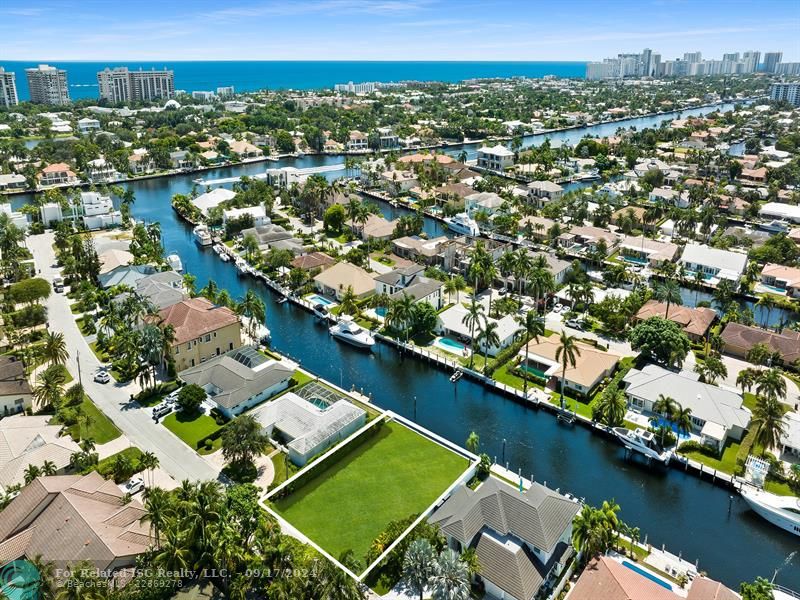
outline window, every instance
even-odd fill
[[[207,334],[204,341],[206,342],[210,342],[211,338],[211,335],[209,334]]]

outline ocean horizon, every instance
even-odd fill
[[[290,89],[303,90],[331,88],[338,83],[355,82],[443,81],[451,83],[473,78],[514,77],[540,78],[549,75],[568,78],[584,78],[586,62],[528,61],[289,61],[127,61],[115,62],[30,60],[32,61],[0,61],[0,66],[15,73],[19,100],[24,101],[29,99],[25,69],[41,64],[49,64],[66,70],[71,99],[97,98],[98,94],[96,74],[103,69],[124,66],[134,70],[166,67],[175,71],[175,90],[194,91],[213,91],[222,86],[233,86],[237,92],[253,91],[261,89]]]

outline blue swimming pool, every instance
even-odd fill
[[[626,560],[623,560],[622,563],[624,566],[634,571],[644,577],[648,579],[670,591],[672,591],[672,586],[665,581],[657,577],[649,572]]]
[[[387,307],[380,306],[382,307],[379,307],[375,308],[375,313],[379,316],[383,318],[386,316],[387,311]]]
[[[687,432],[683,431],[679,431],[677,426],[672,422],[667,420],[662,417],[658,417],[650,420],[650,424],[655,428],[659,427],[664,426],[668,428],[680,439],[690,439],[691,436]]]
[[[436,343],[441,347],[446,350],[451,352],[462,353],[466,349],[465,345],[461,343],[446,337],[439,337]]]
[[[625,262],[633,263],[639,265],[643,265],[650,264],[648,260],[644,258],[634,257],[636,256],[623,255],[622,258]]]
[[[771,292],[778,294],[785,295],[787,291],[786,289],[760,282],[758,285],[766,289]]]
[[[329,306],[335,304],[335,302],[317,294],[313,294],[309,296],[308,295],[307,300],[314,304],[321,304],[325,306]]]

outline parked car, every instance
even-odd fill
[[[133,477],[125,484],[124,488],[124,492],[132,495],[144,489],[144,480],[140,477]]]
[[[152,412],[152,416],[153,420],[157,422],[162,417],[172,412],[173,409],[171,405],[163,403],[154,407]]]
[[[168,405],[173,405],[177,403],[177,401],[178,395],[180,390],[174,390],[165,397],[163,401],[165,403]]]
[[[566,322],[566,326],[582,331],[584,330],[584,324],[580,321],[576,319],[571,319],[567,321]]]
[[[556,313],[560,313],[564,307],[564,306],[559,303],[557,303],[553,306],[552,311]]]
[[[111,378],[107,370],[101,369],[96,373],[94,377],[94,381],[98,383],[105,384],[109,382]]]
[[[56,293],[62,293],[64,290],[64,283],[62,278],[60,277],[55,277],[52,282],[53,288]]]

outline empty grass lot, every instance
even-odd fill
[[[212,417],[203,414],[197,415],[187,415],[180,411],[171,413],[163,419],[163,425],[177,436],[194,450],[197,450],[197,444],[199,440],[217,431],[220,427]]]
[[[468,465],[467,460],[395,422],[384,424],[376,435],[344,454],[331,456],[332,466],[306,482],[292,494],[275,502],[274,509],[293,525],[337,559],[347,549],[352,549],[362,568],[366,568],[364,558],[372,542],[386,527],[390,521],[399,520],[422,512],[461,475]]]

